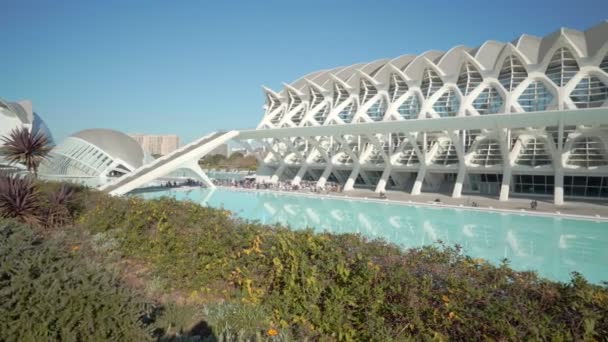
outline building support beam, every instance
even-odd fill
[[[508,201],[509,197],[510,186],[511,180],[512,171],[510,166],[507,166],[503,168],[502,182],[499,197],[499,201]]]
[[[208,176],[203,172],[198,163],[198,160],[190,162],[184,167],[188,169],[189,169],[195,173],[201,180],[207,188],[215,189],[216,187]]]
[[[422,187],[426,173],[427,168],[426,165],[421,165],[421,166],[418,171],[416,179],[411,191],[411,195],[420,195]]]
[[[297,185],[299,185],[308,168],[308,166],[307,164],[303,164],[300,168],[295,176],[292,181],[292,184]]]
[[[324,170],[322,174],[317,183],[317,187],[324,188],[327,180],[327,179],[330,175],[332,171],[333,167],[333,165],[332,164],[328,164],[326,168]]]
[[[273,175],[271,176],[270,181],[273,182],[277,182],[280,178],[284,171],[286,167],[286,165],[285,163],[281,163]]]
[[[389,178],[392,170],[392,166],[389,164],[384,170],[381,176],[375,189],[376,194],[377,193],[384,192],[386,189],[386,185]]]
[[[564,174],[563,170],[560,165],[558,168],[557,166],[555,170],[554,181],[554,204],[560,206],[564,204],[564,197],[563,199],[564,193]]]
[[[461,164],[457,175],[456,182],[455,182],[452,194],[452,198],[460,198],[462,193],[463,184],[465,179],[466,173],[466,168]]]
[[[361,168],[360,164],[357,163],[353,165],[353,169],[350,174],[348,179],[345,184],[343,190],[345,191],[349,191],[354,189],[354,185]]]

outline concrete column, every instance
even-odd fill
[[[355,164],[353,169],[350,174],[348,179],[345,184],[343,189],[344,191],[348,191],[353,190],[357,177],[360,171],[360,166],[359,164]]]
[[[331,173],[332,169],[332,165],[330,163],[325,169],[322,174],[317,183],[317,186],[320,187],[324,187],[327,180],[327,179]]]
[[[564,203],[563,195],[564,191],[563,187],[564,183],[564,173],[562,168],[558,167],[555,171],[554,180],[555,181],[554,186],[554,204],[557,205],[563,205]]]
[[[271,182],[275,182],[279,180],[286,167],[286,165],[285,164],[281,164],[277,169],[275,173],[271,176],[270,180]]]
[[[460,198],[461,196],[463,185],[465,179],[466,173],[466,169],[462,165],[459,169],[452,193],[452,198]]]
[[[297,185],[299,184],[302,178],[306,172],[308,167],[306,164],[303,164],[295,176],[292,181],[292,184]]]
[[[187,168],[193,171],[201,180],[204,183],[207,188],[215,189],[216,187],[213,183],[208,177],[202,170],[198,164],[197,162],[188,165]]]
[[[389,164],[384,170],[379,180],[375,190],[376,193],[384,192],[386,188],[386,184],[391,173],[392,168]]]
[[[422,166],[418,171],[416,179],[411,191],[411,195],[419,195],[421,192],[421,190],[425,176],[426,172],[426,166]]]
[[[510,188],[511,176],[512,172],[510,167],[506,167],[503,171],[503,179],[500,192],[499,201],[508,201]]]

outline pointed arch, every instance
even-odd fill
[[[509,92],[514,90],[523,80],[527,78],[528,74],[526,69],[520,58],[513,54],[509,54],[504,60],[498,76],[498,80],[501,85]]]
[[[548,77],[559,87],[563,87],[580,69],[576,59],[568,47],[561,47],[553,54],[545,72]]]
[[[429,67],[426,67],[423,71],[421,86],[420,87],[424,98],[429,98],[438,90],[443,86],[443,81],[439,76],[436,71]]]
[[[463,95],[463,96],[467,96],[470,92],[483,82],[483,79],[480,73],[471,62],[465,62],[461,67],[459,76],[457,81],[457,85]]]
[[[390,102],[393,103],[404,94],[408,91],[408,87],[405,81],[401,76],[394,72],[390,76],[388,92],[389,94]]]

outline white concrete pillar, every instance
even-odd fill
[[[292,181],[292,184],[296,185],[300,184],[302,178],[306,172],[308,168],[309,167],[305,164],[301,166],[301,167],[295,176]]]
[[[384,192],[386,188],[386,184],[391,173],[392,168],[389,164],[384,170],[381,176],[375,189],[376,194],[377,193]]]
[[[416,179],[411,191],[411,195],[418,195],[421,193],[421,189],[423,184],[426,172],[426,167],[422,166],[418,171]]]
[[[281,164],[277,169],[275,173],[271,176],[270,180],[271,182],[275,182],[279,180],[286,167],[286,165],[285,164]]]
[[[563,195],[564,191],[563,187],[564,183],[564,174],[563,169],[562,169],[558,167],[555,171],[554,180],[554,204],[557,205],[563,205],[564,203]]]
[[[323,187],[324,187],[327,180],[327,179],[331,173],[332,169],[332,165],[330,163],[325,169],[322,174],[317,183],[317,186],[322,188]]]
[[[359,164],[355,164],[353,169],[350,174],[349,177],[344,186],[344,191],[348,191],[353,190],[357,177],[360,171],[360,166]]]
[[[466,171],[464,167],[460,167],[457,175],[456,182],[455,182],[452,194],[452,198],[460,198],[461,196],[463,185],[465,179],[466,173]]]
[[[503,178],[500,192],[499,201],[508,201],[510,188],[511,176],[512,172],[510,167],[507,167],[503,169]]]
[[[194,172],[201,180],[205,185],[208,188],[215,189],[216,187],[213,183],[208,177],[202,170],[198,164],[198,162],[193,162],[195,163],[191,163],[188,165],[186,167]]]

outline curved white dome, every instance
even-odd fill
[[[143,165],[144,156],[144,152],[140,145],[135,140],[123,133],[115,130],[107,129],[87,129],[73,134],[72,137],[78,138],[86,141],[91,144],[96,146],[103,151],[115,159],[120,159],[126,162],[132,167],[137,168]]]

